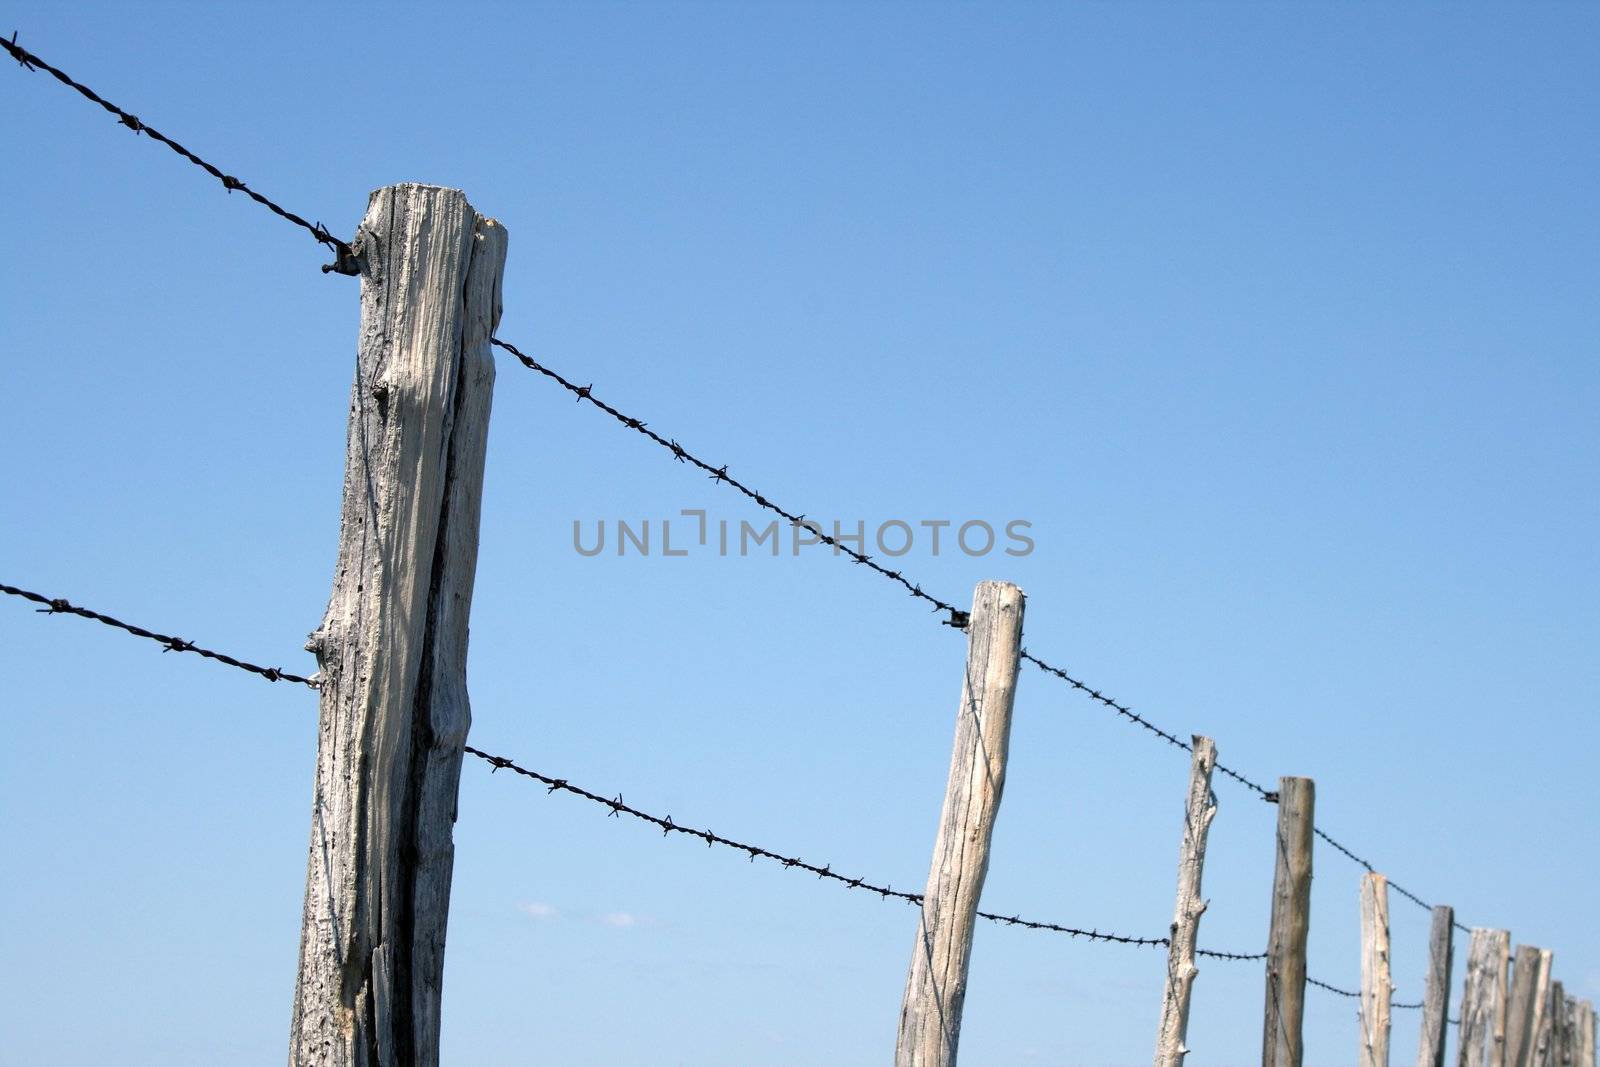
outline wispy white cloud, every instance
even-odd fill
[[[551,905],[540,902],[522,902],[517,905],[518,909],[531,918],[537,921],[551,920],[559,917],[559,910]]]
[[[652,925],[655,921],[649,917],[626,911],[616,911],[603,914],[597,918],[601,923],[608,926],[621,929]]]

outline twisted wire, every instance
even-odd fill
[[[808,524],[806,516],[786,509],[729,473],[727,465],[715,466],[690,452],[678,442],[649,429],[645,422],[627,415],[594,395],[592,384],[580,386],[522,351],[516,345],[496,337],[490,343],[509,353],[527,368],[550,379],[575,396],[579,402],[586,402],[610,416],[620,424],[644,436],[668,452],[678,461],[694,466],[704,472],[715,482],[729,486],[762,508],[781,517],[796,527],[803,525],[818,536],[819,542],[847,555],[855,562],[898,584],[910,595],[931,605],[934,611],[951,613],[951,625],[964,626],[967,614],[951,603],[929,594],[898,571],[888,569],[875,561],[871,556],[843,545],[840,540],[822,532],[816,524]]]
[[[833,870],[830,864],[820,865],[726,837],[712,831],[675,822],[670,815],[656,816],[627,804],[620,794],[610,798],[575,785],[565,779],[554,778],[519,765],[513,760],[466,746],[464,752],[490,764],[493,771],[504,769],[544,785],[547,793],[566,792],[608,809],[608,817],[628,816],[660,829],[664,836],[675,833],[705,841],[707,847],[720,846],[745,854],[752,863],[758,858],[776,863],[785,869],[803,871],[845,886],[917,906],[923,903],[924,895],[870,882],[863,878],[847,876]],[[1138,937],[1023,918],[1019,916],[980,911],[977,916],[998,924],[1059,933],[1094,941],[1146,947],[1165,947],[1171,943],[1164,937]],[[1222,958],[1252,958],[1218,953]]]
[[[64,598],[51,598],[39,593],[0,583],[0,592],[45,606],[36,610],[42,614],[69,614],[92,620],[164,646],[162,651],[190,653],[252,673],[271,681],[288,681],[316,688],[318,684],[314,679],[289,672],[277,667],[263,666],[242,660],[177,637],[153,631],[120,620],[105,614],[74,605]]]
[[[228,193],[238,191],[283,219],[309,232],[316,240],[332,249],[336,257],[335,263],[324,267],[324,271],[352,274],[356,273],[354,254],[348,244],[334,236],[319,222],[314,224],[251,188],[245,182],[225,172],[176,141],[105,98],[32,52],[18,45],[14,33],[9,40],[0,37],[0,44],[26,71],[42,70],[117,118],[119,123],[137,135],[142,134],[163,145],[219,181]]]
[[[520,349],[517,345],[495,336],[490,342],[516,358],[524,367],[547,378],[575,396],[579,403],[587,402],[623,426],[642,435],[680,461],[707,473],[713,481],[729,486],[760,507],[798,526],[806,522],[804,514],[789,510],[728,473],[728,465],[716,466],[689,451],[677,441],[649,428],[643,420],[627,414],[593,394],[593,384],[581,386]],[[1021,658],[1166,743],[1186,752],[1192,751],[1191,744],[1159,726],[1116,699],[1023,648]],[[934,611],[950,614],[945,624],[964,629],[968,615],[950,602],[930,594],[897,570],[889,570],[863,552],[848,548],[813,524],[806,527],[820,538],[816,543],[825,544],[848,556],[855,562],[903,587],[910,595],[933,606]],[[1275,800],[1276,793],[1239,771],[1219,762],[1216,771],[1266,800]],[[1377,868],[1321,829],[1314,830],[1318,837],[1369,872]],[[1392,880],[1390,884],[1401,896],[1427,911],[1432,905]]]
[[[505,769],[546,786],[547,793],[565,792],[608,808],[609,816],[625,815],[661,829],[664,835],[675,833],[703,840],[708,847],[721,846],[746,854],[752,863],[758,858],[779,864],[785,869],[802,871],[856,889],[920,906],[924,896],[837,873],[828,865],[819,865],[763,847],[741,842],[712,832],[674,822],[671,816],[656,816],[625,803],[620,794],[611,798],[523,766],[506,757],[495,755],[472,746],[464,746],[464,752],[491,765],[491,772]],[[317,689],[316,680],[271,668],[263,667],[113,618],[109,615],[73,605],[61,598],[54,598],[1,583],[0,592],[44,605],[43,614],[71,614],[93,620],[162,645],[166,651],[191,652],[274,681],[292,681]],[[1145,947],[1169,946],[1168,937],[1138,937],[991,912],[981,911],[977,915],[997,924],[1058,933],[1093,941]],[[1265,956],[1200,950],[1201,954],[1220,959],[1250,960]]]

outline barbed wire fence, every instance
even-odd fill
[[[957,629],[965,628],[966,613],[947,600],[930,593],[900,570],[890,570],[865,552],[851,548],[807,519],[806,513],[790,510],[731,474],[727,463],[716,465],[691,452],[677,441],[649,428],[644,420],[626,414],[595,395],[593,383],[581,386],[503,338],[492,337],[490,343],[511,355],[525,368],[539,374],[659,446],[679,462],[688,464],[706,473],[711,480],[733,490],[763,509],[816,535],[814,544],[826,547],[899,586],[912,597],[949,616],[943,623]],[[321,223],[313,224],[250,189],[244,182],[221,171],[16,43],[15,33],[10,40],[0,39],[0,45],[27,70],[43,70],[119,118],[119,123],[136,133],[148,134],[221,181],[225,191],[240,190],[278,216],[298,226],[335,251],[339,264],[324,266],[326,271],[355,274],[354,255],[349,244],[333,236]],[[1185,752],[1193,746],[1134,711],[1131,707],[1025,649],[1023,659],[1132,724]],[[1272,797],[1271,790],[1237,770],[1219,763],[1216,770],[1261,798]],[[1319,828],[1314,832],[1337,851],[1371,873],[1379,868]],[[1389,886],[1425,911],[1433,908],[1426,900],[1391,881]]]
[[[806,543],[821,546],[899,587],[901,591],[946,617],[940,623],[958,630],[967,627],[967,613],[933,593],[902,571],[885,566],[870,555],[825,532],[803,512],[784,506],[730,472],[728,463],[716,464],[595,395],[593,384],[580,385],[508,340],[493,336],[490,342],[524,366],[656,445],[676,461],[693,467],[758,507],[815,536]],[[511,759],[468,746],[464,752],[487,764],[492,772],[503,770],[545,786],[547,794],[563,792],[606,808],[608,817],[626,816],[659,828],[665,837],[675,834],[702,840],[709,848],[721,847],[855,890],[920,906],[924,896],[837,872],[829,864],[815,865],[800,858],[675,822],[670,815],[658,816],[624,803],[621,794],[610,797],[528,768]],[[321,223],[292,212],[17,43],[16,33],[0,44],[25,71],[45,73],[113,116],[119,125],[164,146],[217,181],[227,193],[243,192],[249,200],[303,230],[335,257],[322,271],[355,276],[359,271],[355,250]],[[122,621],[110,615],[12,585],[0,584],[0,593],[36,604],[41,614],[83,617],[157,644],[166,652],[190,653],[255,675],[271,682],[284,681],[317,689],[317,678],[253,663],[181,638]],[[1132,725],[1182,751],[1191,753],[1193,746],[1119,700],[1024,648],[1020,658]],[[1105,943],[1141,947],[1169,947],[1170,938],[1136,936],[982,911],[978,915],[993,923]],[[1237,769],[1217,764],[1216,771],[1267,802],[1276,800],[1276,793]],[[1320,827],[1312,828],[1317,838],[1369,873],[1379,868]],[[1229,961],[1261,961],[1267,954],[1200,949],[1200,956]],[[1308,976],[1307,983],[1333,995],[1358,999],[1360,994]],[[1418,894],[1391,880],[1388,885],[1413,904],[1430,912],[1433,906]],[[1391,1001],[1395,1009],[1421,1009],[1422,1003]],[[1454,929],[1469,933],[1470,928],[1457,920]]]
[[[503,769],[545,786],[547,794],[566,793],[607,809],[607,817],[627,816],[660,829],[664,835],[677,834],[699,839],[709,847],[720,846],[765,861],[887,899],[920,906],[924,895],[834,871],[831,864],[819,865],[785,853],[725,837],[710,830],[676,822],[671,815],[657,816],[626,803],[620,793],[610,797],[559,778],[525,767],[509,757],[493,754],[469,745],[463,751],[488,765],[492,774]],[[44,615],[69,615],[97,621],[159,645],[163,651],[191,652],[271,681],[287,681],[318,689],[318,679],[258,665],[85,608],[63,599],[0,582],[0,593],[44,606],[35,610]],[[1091,941],[1141,947],[1168,947],[1171,942],[1167,936],[1135,936],[979,910],[978,915],[993,923],[1037,931],[1053,932]],[[1226,961],[1262,961],[1268,953],[1197,949],[1199,956]],[[1308,983],[1342,996],[1355,998],[1358,994],[1310,977]],[[1392,1008],[1421,1008],[1421,1004],[1394,1002]]]

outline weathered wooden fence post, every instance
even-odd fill
[[[1557,1052],[1558,1058],[1553,1061],[1563,1067],[1574,1067],[1578,1048],[1577,1021],[1577,1004],[1576,999],[1563,993],[1563,998],[1559,1006],[1560,1020],[1560,1044]]]
[[[1543,1067],[1561,1067],[1566,1053],[1566,1041],[1568,1029],[1567,1000],[1563,982],[1552,980],[1548,991],[1544,1021],[1539,1040],[1538,1063]]]
[[[1582,1000],[1577,1003],[1574,1021],[1575,1032],[1573,1061],[1576,1067],[1600,1067],[1597,1063],[1597,1043],[1600,1043],[1600,1033],[1597,1033],[1597,1014],[1591,1001]]]
[[[1195,957],[1199,921],[1207,905],[1202,893],[1203,870],[1209,826],[1218,808],[1210,785],[1217,756],[1213,740],[1196,734],[1192,739],[1192,760],[1178,870],[1178,881],[1174,918],[1171,926],[1166,982],[1154,1064],[1158,1067],[1180,1067],[1188,1050],[1185,1043],[1193,983],[1198,972]]]
[[[494,369],[488,342],[498,321],[506,231],[476,213],[460,191],[403,183],[374,192],[355,244],[361,267],[360,339],[350,413],[341,525],[334,583],[326,614],[307,645],[320,661],[320,723],[305,901],[289,1053],[290,1067],[431,1067],[438,1062],[440,996],[460,766],[470,717],[465,682],[467,630],[477,550],[480,496]]]
[[[1462,1000],[1458,1060],[1459,1067],[1506,1067],[1507,975],[1510,941],[1509,931],[1475,928],[1471,932]]]
[[[1538,1038],[1546,1006],[1553,953],[1532,946],[1520,945],[1516,951],[1507,1010],[1506,1033],[1506,1067],[1536,1067]]]
[[[1448,1014],[1449,991],[1453,961],[1454,910],[1448,905],[1433,906],[1429,944],[1429,965],[1426,980],[1417,1067],[1444,1067]]]
[[[969,642],[949,777],[902,1004],[895,1060],[897,1067],[950,1067],[955,1063],[976,913],[987,869],[992,832],[1003,789],[1011,721],[1020,656],[1025,597],[1017,585],[986,580],[977,586],[967,628]]]
[[[1262,1067],[1301,1067],[1303,1056],[1302,1034],[1306,972],[1306,947],[1309,928],[1315,788],[1310,778],[1286,777],[1280,779],[1276,841],[1276,861],[1267,955]]]
[[[1391,1024],[1391,1004],[1393,989],[1390,962],[1388,887],[1385,875],[1369,872],[1362,876],[1360,888],[1361,942],[1361,983],[1358,1011],[1360,1038],[1357,1067],[1388,1067]]]

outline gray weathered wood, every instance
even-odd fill
[[[1510,940],[1509,931],[1475,928],[1471,932],[1462,1000],[1458,1061],[1459,1067],[1506,1067],[1507,974]]]
[[[1506,1067],[1537,1067],[1537,1042],[1543,1022],[1548,994],[1552,952],[1521,944],[1516,951],[1507,1006],[1506,1033]]]
[[[1362,875],[1360,887],[1361,943],[1361,984],[1358,1008],[1360,1042],[1357,1067],[1388,1067],[1391,1024],[1391,1004],[1393,989],[1390,962],[1388,887],[1386,877],[1373,871]]]
[[[1553,1007],[1557,1002],[1554,995],[1561,989],[1560,984],[1550,979],[1550,969],[1546,966],[1545,973],[1546,981],[1535,1014],[1534,1030],[1532,1038],[1533,1050],[1530,1059],[1530,1067],[1550,1067],[1551,1045],[1556,1033],[1552,1011]]]
[[[1301,1067],[1303,1056],[1302,1036],[1306,970],[1306,946],[1309,929],[1315,787],[1310,778],[1286,777],[1279,779],[1276,860],[1266,964],[1262,1067]]]
[[[1600,1044],[1600,1034],[1597,1034],[1597,1014],[1591,1001],[1581,1000],[1576,1003],[1573,1026],[1573,1046],[1572,1061],[1575,1067],[1600,1067],[1597,1063],[1597,1044]]]
[[[1567,1009],[1569,1001],[1565,994],[1564,983],[1552,979],[1548,991],[1544,1021],[1538,1045],[1538,1062],[1541,1067],[1561,1067],[1566,1054],[1566,1042],[1568,1026],[1568,1016]]]
[[[1562,1044],[1558,1050],[1557,1064],[1567,1067],[1571,1067],[1578,1062],[1578,997],[1562,997]]]
[[[987,870],[991,837],[1002,794],[1021,644],[1025,597],[1017,585],[986,580],[977,586],[968,624],[969,641],[949,777],[901,1009],[895,1061],[897,1067],[949,1067],[955,1063],[976,912]]]
[[[1166,980],[1154,1067],[1180,1067],[1187,1053],[1186,1036],[1193,983],[1198,972],[1194,959],[1200,919],[1207,905],[1202,893],[1202,878],[1209,826],[1217,810],[1217,801],[1210,784],[1216,761],[1216,748],[1211,738],[1195,735],[1192,739],[1192,760],[1179,862],[1175,911],[1171,929]]]
[[[477,549],[479,504],[494,368],[488,342],[498,321],[506,231],[476,213],[459,191],[404,183],[374,192],[355,242],[361,266],[361,335],[351,403],[339,546],[333,588],[324,618],[307,645],[320,661],[320,724],[305,902],[289,1055],[291,1067],[430,1067],[438,1063],[439,1011],[459,774],[470,717],[465,681],[467,630]]]
[[[1426,977],[1417,1067],[1444,1067],[1448,1019],[1449,992],[1453,962],[1454,910],[1448,905],[1433,906],[1429,944],[1429,963]]]

